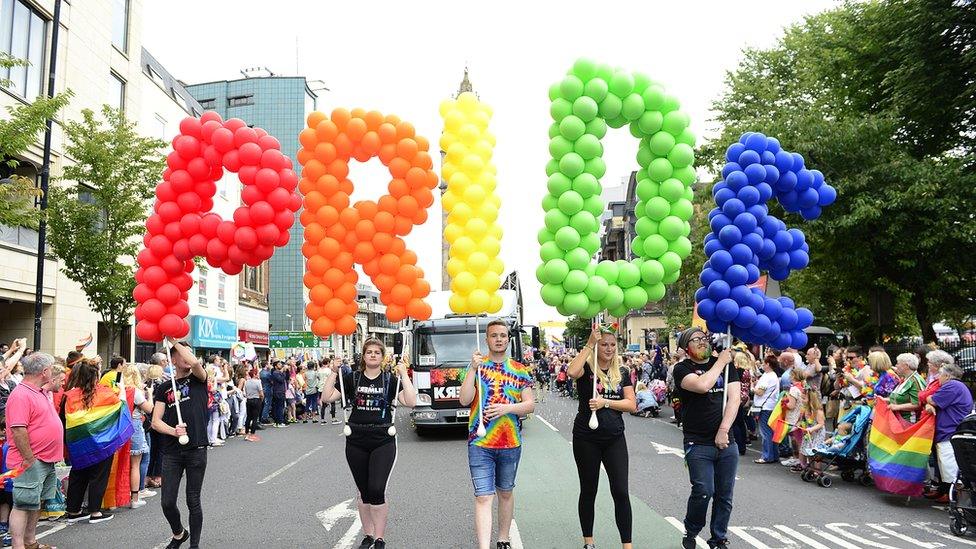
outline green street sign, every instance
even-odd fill
[[[330,341],[326,340],[324,346],[322,339],[310,332],[306,331],[273,331],[269,333],[269,348],[280,348],[284,349],[303,348],[317,348],[325,346],[329,346]]]

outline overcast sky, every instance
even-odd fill
[[[837,4],[827,0],[711,2],[689,0],[677,2],[639,1],[418,2],[201,0],[144,0],[143,44],[176,77],[188,83],[239,78],[244,67],[264,66],[280,75],[300,75],[324,81],[331,91],[320,91],[319,109],[328,113],[335,107],[375,109],[410,121],[436,145],[442,128],[438,104],[456,92],[466,64],[470,69],[470,78],[481,99],[495,109],[490,128],[497,136],[495,155],[502,205],[500,218],[505,230],[501,255],[507,270],[518,269],[526,297],[526,321],[561,319],[560,314],[540,301],[534,271],[538,264],[536,232],[542,225],[541,199],[546,191],[545,165],[548,159],[549,84],[558,81],[578,56],[648,74],[678,97],[700,141],[716,133],[708,107],[722,92],[725,73],[736,66],[743,48],[772,46],[786,26]],[[430,208],[430,220],[407,237],[434,289],[440,288],[440,200]],[[618,184],[636,168],[636,143],[625,129],[609,133],[604,141],[608,171],[602,182],[605,189]],[[358,189],[352,200],[379,197],[389,179],[376,159],[363,166],[353,166],[351,176]]]

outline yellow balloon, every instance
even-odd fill
[[[455,165],[448,163],[444,163],[442,167],[441,176],[442,180],[446,181],[450,181],[452,176],[459,171]]]
[[[453,312],[458,313],[465,313],[467,310],[467,299],[459,294],[455,293],[449,297],[449,306]]]
[[[449,178],[447,179],[449,188],[453,191],[459,193],[463,193],[465,188],[472,182],[471,178],[465,173],[458,171]]]
[[[457,135],[450,133],[443,133],[441,136],[439,143],[440,143],[440,150],[447,151],[450,147],[452,145],[458,141]]]
[[[443,234],[446,241],[451,244],[455,242],[457,238],[463,235],[465,231],[463,227],[457,224],[450,223],[445,226]]]
[[[446,117],[455,107],[455,100],[447,99],[440,102],[439,107],[439,112],[442,117]]]
[[[496,257],[491,260],[489,270],[490,271],[500,275],[504,272],[504,263],[501,259]]]
[[[482,219],[475,217],[468,221],[464,228],[466,234],[477,240],[486,235],[489,229],[489,225]]]
[[[456,133],[465,125],[466,121],[465,116],[460,112],[456,110],[453,110],[448,112],[444,119],[445,128],[452,132]]]
[[[447,265],[447,271],[450,277],[456,277],[459,273],[463,272],[466,266],[465,262],[460,259],[455,257],[448,260]]]
[[[489,227],[488,234],[492,236],[496,239],[500,241],[503,236],[503,230],[501,226],[497,224],[493,224]]]
[[[478,285],[479,281],[477,277],[471,273],[467,272],[461,272],[452,278],[452,288],[459,293],[464,294],[470,294]]]
[[[500,250],[500,242],[495,238],[491,236],[487,236],[481,240],[478,245],[478,251],[481,251],[485,253],[490,257],[497,256]]]
[[[462,162],[465,157],[471,152],[468,147],[468,146],[459,141],[452,144],[446,151],[446,160],[455,163]]]
[[[469,185],[464,192],[464,199],[468,204],[475,205],[481,205],[485,200],[487,195],[484,187],[477,185]]]
[[[498,274],[487,271],[477,277],[477,287],[489,293],[492,293],[498,290],[501,284],[501,280]]]
[[[468,220],[474,215],[474,209],[464,202],[459,201],[453,208],[448,217],[448,221],[462,224],[466,224]]]
[[[479,204],[476,209],[473,209],[473,214],[489,223],[493,223],[497,220],[498,214],[498,210],[495,205],[486,201]]]
[[[452,245],[451,243],[450,251],[453,256],[463,259],[465,259],[473,252],[477,249],[473,240],[466,236],[459,236]]]
[[[490,262],[488,255],[480,251],[475,251],[468,256],[466,266],[471,272],[479,276],[487,272]]]
[[[490,303],[490,294],[484,290],[479,288],[470,292],[467,299],[468,304],[470,308],[476,311],[485,311]]]
[[[503,304],[503,300],[501,296],[496,292],[495,294],[491,295],[487,311],[490,313],[496,313],[501,310]]]
[[[441,203],[443,209],[448,211],[452,209],[457,202],[457,195],[453,193],[449,192],[445,192],[442,197]]]

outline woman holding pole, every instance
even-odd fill
[[[594,549],[593,526],[601,462],[606,470],[614,503],[616,523],[623,549],[631,549],[632,516],[628,485],[628,454],[622,414],[636,411],[636,398],[629,370],[622,366],[620,357],[617,353],[616,328],[612,325],[595,324],[585,346],[569,364],[568,375],[578,383],[579,405],[573,428],[573,451],[579,476],[580,488],[578,511],[585,549]]]
[[[339,362],[334,360],[331,366],[336,375],[328,377],[323,394],[323,402],[329,403],[344,398],[343,415],[345,421],[345,403],[351,403],[352,411],[344,428],[346,436],[346,458],[358,490],[357,499],[359,514],[365,536],[358,549],[385,549],[385,531],[388,515],[388,505],[385,499],[385,492],[397,455],[396,432],[394,426],[394,401],[409,407],[415,406],[417,393],[407,373],[406,363],[401,360],[396,366],[396,375],[383,371],[382,366],[386,353],[385,345],[379,340],[371,338],[364,342],[358,371],[343,375],[339,373]],[[335,378],[339,378],[340,388],[336,391]]]

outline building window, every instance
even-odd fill
[[[19,66],[0,70],[0,81],[7,81],[7,89],[30,102],[43,92],[43,77],[45,62],[47,22],[40,14],[34,11],[22,0],[0,0],[0,51],[8,54],[15,59],[27,62],[27,66]]]
[[[125,104],[125,93],[126,83],[120,76],[113,72],[110,72],[109,87],[109,95],[108,104],[124,112]]]
[[[240,106],[253,105],[254,104],[253,95],[248,95],[244,96],[228,97],[228,107],[234,107]]]
[[[225,295],[226,279],[226,275],[223,273],[219,273],[218,276],[217,301],[217,308],[220,310],[225,310],[226,306]]]
[[[146,65],[146,73],[154,83],[161,87],[165,89],[165,81],[161,75],[150,65]]]
[[[166,119],[157,113],[154,118],[157,130],[157,135],[160,139],[165,140],[167,139],[166,130],[167,123]]]
[[[127,53],[127,45],[129,16],[129,0],[113,0],[113,18],[112,41],[113,45],[123,53]]]
[[[214,98],[207,99],[201,100],[200,99],[199,103],[202,108],[206,110],[210,110],[216,108],[216,99]]]
[[[198,295],[198,304],[202,306],[207,306],[208,304],[207,288],[208,276],[208,269],[205,267],[200,267],[197,281]]]
[[[263,294],[264,292],[263,285],[264,264],[257,267],[245,266],[243,279],[244,289],[253,292]]]

